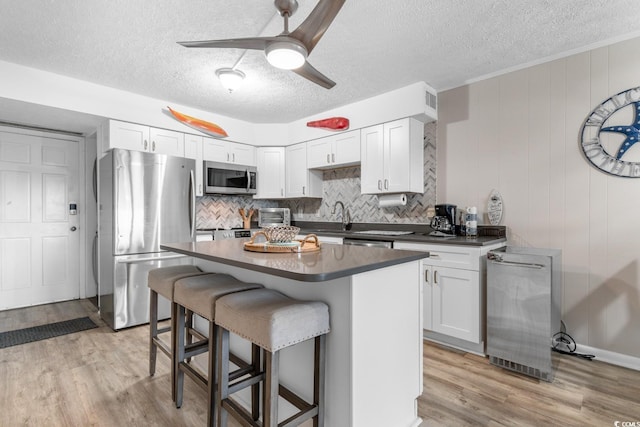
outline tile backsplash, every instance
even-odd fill
[[[266,207],[279,207],[277,201],[255,200],[250,196],[229,196],[207,195],[196,199],[196,227],[200,229],[205,228],[242,228],[243,222],[238,210],[243,207],[245,210]],[[252,221],[257,221],[257,211],[252,218]]]
[[[304,221],[319,221],[323,222],[340,221],[340,214],[331,214],[334,204],[340,200],[349,211],[352,222],[367,223],[429,223],[426,212],[428,206],[435,205],[436,197],[436,122],[425,124],[424,139],[424,194],[407,194],[407,204],[401,207],[383,208],[378,207],[378,197],[374,195],[366,195],[360,194],[360,167],[356,166],[325,171],[323,175],[323,199],[305,199],[285,200],[280,202],[281,206],[290,208],[294,219]]]
[[[196,228],[233,228],[242,227],[242,220],[237,209],[257,209],[263,207],[289,207],[294,220],[328,222],[341,220],[339,215],[331,213],[335,202],[342,201],[350,213],[352,222],[371,223],[428,223],[426,211],[428,206],[435,204],[436,196],[436,122],[425,124],[424,153],[424,194],[407,194],[407,206],[388,208],[379,208],[377,195],[360,195],[360,167],[356,166],[325,171],[323,175],[323,199],[256,200],[249,196],[204,196],[197,199],[197,211]]]

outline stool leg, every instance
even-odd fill
[[[185,352],[185,308],[178,304],[176,304],[177,308],[176,323],[176,331],[175,335],[176,337],[174,350],[175,358],[173,362],[174,366],[173,367],[175,374],[175,400],[176,408],[180,408],[183,402],[184,373],[179,368],[179,363],[184,360]]]
[[[158,293],[150,289],[150,303],[149,305],[150,309],[149,316],[150,320],[149,324],[150,332],[150,340],[149,363],[149,373],[151,377],[155,374],[157,353],[157,347],[154,341],[157,337],[158,321],[158,313],[157,309],[158,301]]]
[[[217,336],[217,328],[214,322],[210,320],[209,325],[208,352],[209,352],[208,359],[208,378],[207,382],[208,394],[208,426],[213,427],[215,424],[216,417],[217,389],[217,377],[216,373],[217,369],[217,356],[216,352]]]
[[[216,404],[218,411],[218,426],[223,427],[227,427],[228,417],[227,411],[223,408],[222,403],[223,400],[229,397],[229,331],[219,326],[216,326],[218,343],[217,346],[217,372],[216,376],[217,383]]]
[[[272,353],[268,351],[265,351],[265,375],[264,388],[263,419],[263,427],[277,427],[278,423],[278,406],[279,384],[279,352],[277,351]]]
[[[314,404],[317,405],[318,411],[318,415],[313,420],[313,427],[324,427],[325,388],[326,349],[326,335],[322,335],[315,338],[314,347]]]
[[[186,322],[185,327],[186,327],[188,331],[191,331],[193,328],[193,312],[190,310],[186,310]],[[186,335],[186,341],[187,345],[189,345],[193,343],[193,335],[189,332],[187,332]],[[187,363],[191,362],[191,358],[187,358]]]
[[[178,305],[175,302],[171,301],[171,317],[170,321],[171,333],[171,375],[171,379],[172,401],[176,401],[176,368],[177,364],[176,360],[177,356],[176,351],[177,345],[177,336],[176,334]]]
[[[260,386],[259,382],[251,386],[251,414],[254,421],[258,421],[260,414]],[[261,348],[257,345],[252,343],[252,354],[251,358],[253,370],[254,374],[260,372],[260,362]]]

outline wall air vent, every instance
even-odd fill
[[[434,109],[435,110],[437,110],[437,95],[426,90],[425,95],[425,101],[426,105]]]

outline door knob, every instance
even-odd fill
[[[74,226],[73,226],[69,229],[73,232],[77,230],[78,229]]]

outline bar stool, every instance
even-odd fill
[[[330,331],[328,306],[321,302],[295,300],[272,289],[260,289],[225,296],[216,301],[216,321],[218,332],[218,391],[217,404],[219,425],[223,427],[227,426],[227,413],[231,415],[244,425],[255,425],[245,410],[232,399],[230,395],[258,381],[262,381],[263,399],[263,410],[262,427],[276,427],[278,423],[278,396],[281,396],[298,408],[299,412],[287,419],[286,426],[296,426],[311,418],[315,419],[313,426],[324,426],[324,383],[326,355],[326,334]],[[309,403],[284,386],[279,384],[279,350],[314,338],[314,394],[313,403]],[[229,357],[229,332],[239,335],[262,349],[265,356],[262,372],[232,384],[228,375]]]
[[[226,274],[206,274],[186,278],[179,280],[175,283],[174,300],[177,305],[176,346],[175,370],[176,374],[176,407],[181,408],[183,401],[183,390],[185,373],[206,390],[208,395],[208,425],[213,426],[215,421],[216,383],[215,375],[216,371],[216,354],[215,304],[218,299],[226,295],[263,288],[260,284],[246,283]],[[185,328],[183,323],[185,318],[185,310],[189,310],[209,321],[209,339],[192,344],[185,344]],[[186,361],[190,358],[205,352],[209,353],[208,371],[206,377]],[[232,379],[260,370],[257,360],[249,364],[234,356],[234,361],[241,368],[232,374]],[[260,389],[256,386],[254,392],[257,396]],[[257,415],[259,409],[256,403],[254,410]]]
[[[198,267],[191,265],[180,265],[158,268],[149,271],[147,284],[150,290],[149,317],[150,333],[149,372],[151,377],[155,374],[157,354],[158,348],[171,359],[171,378],[172,398],[175,402],[175,373],[174,369],[175,361],[175,342],[176,306],[173,300],[174,290],[174,285],[177,280],[187,277],[204,274]],[[171,318],[169,327],[162,328],[158,329],[158,293],[171,302]],[[170,346],[160,339],[158,335],[171,332],[171,337]],[[188,318],[186,324],[191,329],[191,313],[187,313]],[[189,341],[193,335],[193,331],[190,329],[187,334]]]

